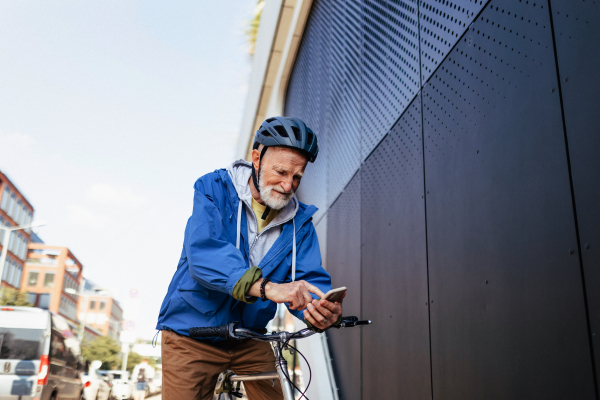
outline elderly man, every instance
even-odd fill
[[[163,399],[211,399],[218,375],[226,369],[242,374],[273,371],[275,360],[269,344],[250,340],[233,343],[215,340],[195,340],[188,336],[188,328],[219,326],[237,320],[242,327],[265,333],[266,324],[275,316],[277,303],[285,303],[290,311],[314,329],[325,329],[338,322],[342,313],[342,303],[319,300],[331,287],[330,275],[322,268],[317,236],[311,219],[317,208],[299,202],[295,195],[308,162],[314,162],[318,153],[317,136],[298,118],[273,117],[264,121],[255,136],[251,163],[239,159],[228,168],[215,171],[198,179],[195,184],[193,212],[186,225],[182,254],[160,311],[157,328],[162,331]],[[264,380],[244,384],[250,399],[282,399],[281,386]]]

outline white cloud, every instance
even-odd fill
[[[93,228],[102,228],[106,226],[108,221],[108,218],[102,215],[95,214],[95,213],[83,206],[77,205],[71,205],[67,207],[69,211],[69,222],[73,223],[87,226]]]
[[[91,199],[99,203],[117,206],[134,207],[140,206],[146,202],[145,197],[137,195],[129,188],[118,189],[108,184],[94,184],[87,192],[87,196]]]

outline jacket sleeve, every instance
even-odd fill
[[[297,248],[296,271],[295,280],[304,280],[320,289],[323,293],[327,293],[332,288],[331,283],[331,278],[328,272],[322,267],[320,249],[317,234],[311,222],[309,231]],[[304,322],[303,311],[295,310],[290,310],[288,304],[286,304],[290,312]],[[289,283],[292,279],[290,267],[290,271],[285,281]],[[317,299],[319,298],[316,294],[312,294],[313,298]]]
[[[194,197],[193,211],[186,228],[184,244],[189,266],[189,273],[194,280],[205,287],[232,295],[233,289],[236,283],[248,269],[241,252],[231,243],[223,224],[221,214],[214,201],[206,192],[202,180],[198,180],[194,186],[195,190]]]

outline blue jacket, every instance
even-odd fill
[[[240,250],[236,249],[238,196],[227,170],[221,169],[199,178],[195,184],[193,212],[186,225],[183,247],[180,259],[160,310],[157,326],[159,330],[168,329],[187,336],[189,328],[217,326],[237,320],[245,328],[262,329],[275,316],[276,303],[259,299],[251,304],[236,300],[232,295],[233,288],[242,275],[250,268],[246,213],[242,213]],[[316,286],[325,293],[331,289],[330,275],[322,268],[319,244],[312,220],[316,207],[300,203],[295,217],[297,250],[296,269],[296,280],[305,280]],[[276,283],[291,282],[293,223],[289,221],[283,225],[281,233],[258,266],[266,277]],[[303,321],[303,313],[295,310],[289,310]]]

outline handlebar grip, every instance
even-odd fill
[[[229,329],[228,325],[222,325],[215,327],[194,327],[189,329],[189,336],[195,338],[216,338],[216,337],[225,339],[229,338]]]

